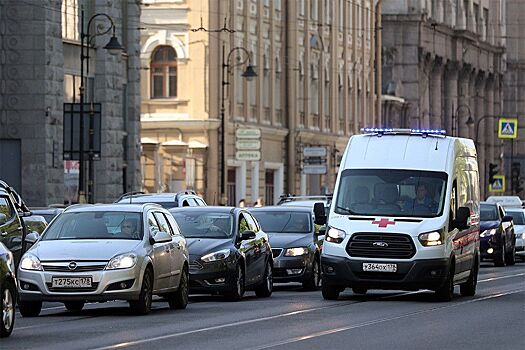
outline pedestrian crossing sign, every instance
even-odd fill
[[[518,122],[517,118],[500,118],[498,122],[499,127],[498,128],[498,138],[508,138],[513,139],[517,138]]]
[[[489,185],[489,191],[492,192],[500,193],[501,192],[505,192],[505,176],[503,175],[495,175],[492,183],[490,184]]]

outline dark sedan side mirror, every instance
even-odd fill
[[[457,211],[456,219],[454,221],[454,227],[460,230],[464,230],[469,228],[468,220],[470,216],[470,209],[467,207],[459,207]]]
[[[240,237],[241,240],[247,240],[255,238],[256,236],[255,232],[250,230],[247,230],[243,232]]]
[[[315,224],[319,225],[323,225],[326,224],[327,216],[326,216],[324,203],[320,202],[314,204],[314,209],[313,207],[314,215],[314,220]]]
[[[502,219],[502,222],[511,222],[513,219],[513,217],[509,215],[505,215]]]

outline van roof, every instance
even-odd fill
[[[434,171],[444,171],[451,166],[454,154],[475,157],[476,153],[473,141],[468,139],[440,136],[425,137],[417,134],[386,134],[382,135],[372,134],[352,136],[347,147],[346,155],[343,160],[344,168],[373,168],[414,169]]]
[[[524,205],[520,197],[518,196],[489,196],[486,201],[486,202],[491,203],[498,203],[504,207],[507,208],[522,208]]]

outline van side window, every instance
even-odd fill
[[[454,180],[451,193],[450,207],[449,218],[449,228],[453,226],[453,219],[454,221],[456,217],[457,205],[457,182],[458,181]]]
[[[5,215],[5,222],[9,221],[13,216],[13,210],[5,197],[0,197],[0,214],[1,214]]]

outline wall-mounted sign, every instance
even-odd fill
[[[305,147],[303,150],[303,154],[305,158],[312,157],[326,157],[327,151],[326,152],[326,147]]]
[[[326,174],[327,170],[327,168],[326,164],[321,164],[323,165],[304,165],[303,168],[303,173],[306,174]]]
[[[236,141],[236,149],[239,150],[260,150],[261,146],[261,142],[260,140],[252,139],[240,139]]]
[[[260,151],[246,150],[239,150],[241,151],[236,151],[236,160],[243,161],[259,161],[261,158],[261,153]]]
[[[236,130],[236,137],[239,139],[257,139],[261,138],[261,131],[260,129],[252,128],[240,128]]]

